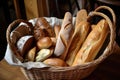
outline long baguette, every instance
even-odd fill
[[[70,12],[66,12],[62,23],[60,32],[59,33],[57,41],[54,52],[54,55],[59,57],[64,60],[66,57],[68,49],[70,45],[73,32],[72,18],[72,16]]]
[[[108,22],[107,24],[106,20],[102,19],[102,21],[101,19],[92,31],[91,31],[83,44],[81,48],[77,54],[73,63],[72,66],[83,64],[83,63],[88,62],[93,60],[99,51],[103,44],[106,38],[109,31]]]
[[[72,40],[68,53],[68,55],[66,59],[67,64],[71,65],[73,62],[75,58],[75,57],[79,50],[82,44],[86,38],[88,34],[90,27],[90,26],[89,22],[85,21],[84,21],[80,22],[80,24],[75,28],[75,32],[74,32]]]
[[[81,9],[81,10],[77,12],[76,20],[75,25],[76,28],[77,24],[78,26],[80,22],[85,21],[87,20],[88,14],[86,10],[85,9]]]
[[[76,54],[79,50],[81,46],[81,45],[84,41],[87,36],[88,32],[89,32],[90,26],[89,22],[87,22],[87,11],[83,9],[79,11],[78,12],[76,18],[75,26],[75,30],[72,37],[72,41],[70,46],[68,52],[66,60],[67,64],[71,65],[73,62],[75,58]]]

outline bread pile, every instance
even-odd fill
[[[42,62],[45,64],[52,66],[62,66],[60,67],[67,66],[74,66],[83,64],[87,62],[89,62],[95,59],[106,39],[109,32],[109,28],[108,24],[105,19],[101,19],[97,24],[94,24],[94,25],[87,21],[88,14],[86,10],[83,9],[79,11],[78,12],[76,16],[75,24],[73,24],[73,17],[70,12],[66,12],[63,20],[61,25],[54,25],[54,27],[51,26],[47,20],[43,17],[38,18],[32,31],[33,31],[32,35],[26,35],[21,37],[17,42],[17,47],[20,54],[24,59],[24,62],[30,61],[37,62]]]

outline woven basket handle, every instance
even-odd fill
[[[111,14],[112,18],[112,22],[113,22],[115,28],[116,22],[116,17],[114,12],[113,9],[109,8],[111,7],[105,6],[100,6],[98,7],[93,11],[98,12],[103,9],[104,10],[108,10]]]
[[[107,10],[111,13],[112,19],[112,20],[114,27],[113,27],[116,31],[116,16],[113,10],[114,9],[109,8],[111,7],[105,6],[99,6],[99,7],[94,10],[94,11],[98,12],[103,9],[103,10]],[[118,44],[117,45],[116,40],[114,43],[114,46],[115,48]],[[115,53],[115,50],[114,51]]]
[[[105,55],[107,52],[107,55],[110,55],[113,49],[113,47],[116,35],[115,37],[115,31],[114,27],[115,27],[109,17],[103,13],[99,12],[91,12],[88,17],[88,22],[89,20],[90,19],[94,16],[100,16],[104,18],[108,23],[110,30],[110,41],[104,52],[103,54],[103,56],[105,52]],[[109,49],[108,50],[108,48],[109,48]]]
[[[10,33],[11,33],[13,28],[18,27],[15,25],[19,25],[22,21],[23,22],[29,25],[30,25],[28,21],[22,19],[18,19],[14,21],[10,24],[9,25],[6,32],[6,38],[9,45],[13,52],[19,60],[23,61],[23,59],[18,52],[16,47],[15,46],[12,42],[10,37]]]

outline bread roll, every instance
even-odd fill
[[[52,37],[56,36],[55,35],[54,31],[50,24],[49,23],[44,17],[37,18],[37,21],[36,21],[34,29],[41,29],[45,31],[43,32],[45,32],[47,36]]]
[[[37,54],[37,55],[35,59],[37,61],[43,61],[49,57],[53,54],[53,50],[51,49],[52,50],[48,49],[41,49]]]
[[[80,22],[77,26],[76,24],[74,33],[72,37],[72,41],[70,47],[68,51],[68,54],[66,60],[67,64],[72,65],[73,61],[74,61],[75,57],[79,50],[82,44],[86,38],[89,32],[90,28],[90,23],[86,21],[84,21]]]
[[[107,24],[106,20],[102,19],[102,21],[101,19],[92,31],[91,31],[83,44],[81,48],[77,54],[73,63],[72,66],[83,64],[83,63],[91,61],[94,59],[101,48],[106,38],[109,31],[108,22]]]
[[[55,48],[54,53],[55,56],[60,56],[60,58],[64,60],[66,57],[68,50],[69,47],[71,42],[73,31],[72,18],[72,16],[70,12],[66,12],[61,26],[61,29],[59,33]]]
[[[34,33],[33,34],[36,40],[37,41],[42,38],[45,37],[46,37],[46,32],[45,34],[44,30],[40,29],[34,29]]]
[[[68,65],[65,63],[66,62],[59,58],[49,58],[44,61],[42,62],[44,63],[51,66],[55,66],[64,67]]]
[[[50,47],[51,45],[52,47],[52,41],[50,37],[44,37],[40,39],[37,41],[37,47],[40,49],[46,49]]]
[[[36,53],[36,47],[33,47],[33,48],[29,50],[26,56],[27,61],[34,61]]]

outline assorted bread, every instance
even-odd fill
[[[95,59],[96,57],[103,45],[109,32],[109,27],[107,22],[105,19],[101,19],[97,24],[91,24],[91,23],[87,21],[88,14],[86,10],[82,9],[83,10],[78,11],[77,16],[76,14],[75,24],[73,24],[73,17],[71,13],[70,12],[66,12],[61,25],[57,25],[51,26],[47,20],[43,17],[37,18],[35,25],[33,28],[32,33],[31,35],[26,35],[21,37],[16,43],[18,50],[19,51],[21,56],[24,58],[24,62],[32,61],[35,62],[42,62],[47,65],[54,66],[66,67],[67,66],[74,66],[83,64],[87,62],[89,62]]]

